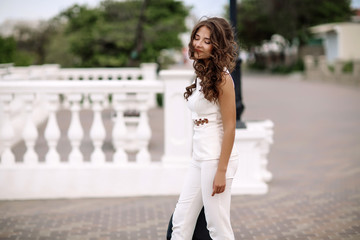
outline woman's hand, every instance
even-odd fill
[[[226,183],[226,171],[220,171],[218,169],[214,178],[213,185],[213,189],[212,196],[216,195],[214,194],[219,194],[225,191]]]

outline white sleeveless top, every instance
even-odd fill
[[[223,137],[223,130],[222,119],[220,111],[220,107],[218,103],[214,103],[209,101],[205,99],[204,95],[201,91],[200,80],[201,79],[197,78],[196,88],[188,99],[187,104],[190,110],[191,110],[192,120],[208,119],[208,123],[200,124],[198,126],[194,123],[193,146],[193,159],[198,160],[214,160],[220,158],[221,148]],[[235,143],[234,143],[230,159],[237,158],[238,152]]]

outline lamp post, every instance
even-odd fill
[[[234,70],[231,74],[234,82],[235,87],[236,105],[236,128],[246,128],[245,123],[241,121],[241,116],[245,108],[245,107],[242,101],[242,94],[241,73],[241,65],[242,61],[240,57],[238,57],[236,61],[235,69]],[[236,0],[230,0],[230,5],[229,9],[230,13],[230,21],[233,27],[234,31],[235,40],[237,40],[236,34],[236,30],[237,24],[236,17],[237,13]]]

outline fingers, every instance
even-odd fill
[[[216,189],[214,181],[213,184],[213,191],[211,196],[214,196],[216,192]]]
[[[211,196],[214,196],[215,194],[219,194],[225,191],[225,187],[227,186],[219,186],[221,187],[217,186],[213,186],[213,191]]]
[[[225,187],[219,187],[217,193],[221,193],[225,191]]]

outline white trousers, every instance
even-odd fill
[[[191,240],[193,235],[197,219],[202,208],[204,205],[205,215],[207,225],[210,235],[213,240],[234,240],[234,236],[230,221],[231,186],[238,164],[238,159],[229,161],[226,177],[226,187],[224,192],[220,194],[211,195],[213,191],[213,181],[217,170],[218,160],[208,160],[200,161],[192,160],[185,180],[184,185],[173,215],[173,229],[171,240]]]

